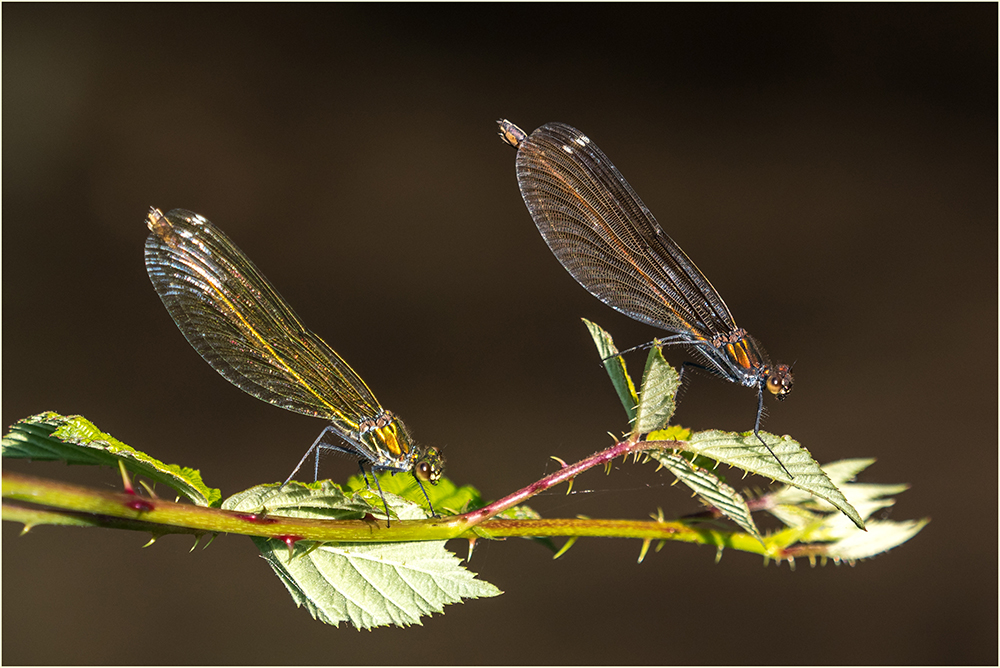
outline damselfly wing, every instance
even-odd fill
[[[149,277],[166,308],[189,343],[223,377],[252,396],[281,408],[330,421],[285,481],[292,479],[310,455],[316,454],[314,477],[318,477],[319,451],[330,450],[358,456],[363,473],[365,464],[373,471],[412,472],[423,490],[423,481],[436,483],[443,471],[443,459],[436,449],[416,446],[400,419],[381,406],[368,386],[340,356],[318,336],[306,328],[290,306],[250,260],[219,228],[200,215],[178,208],[164,214],[152,207],[146,221],[150,232],[145,245],[145,261]]]
[[[501,139],[517,149],[516,170],[521,195],[541,235],[560,262],[581,285],[604,303],[636,320],[670,332],[672,336],[654,340],[653,345],[685,345],[698,356],[706,369],[721,377],[757,390],[758,402],[753,434],[771,451],[759,434],[765,389],[781,401],[792,390],[793,378],[789,365],[771,363],[762,346],[736,324],[726,304],[710,282],[663,229],[611,161],[584,133],[564,123],[548,123],[528,135],[508,120],[498,122]],[[775,457],[787,474],[785,465]]]

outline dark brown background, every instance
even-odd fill
[[[574,124],[599,144],[775,358],[796,362],[797,390],[783,406],[772,404],[767,429],[796,436],[820,461],[877,456],[864,480],[913,484],[889,516],[934,519],[918,538],[888,554],[853,567],[764,567],[757,557],[671,543],[638,566],[636,541],[582,540],[560,560],[525,540],[479,545],[470,566],[507,593],[454,607],[414,628],[364,632],[324,626],[296,607],[246,538],[225,536],[191,554],[189,537],[166,537],[147,550],[136,533],[43,527],[19,539],[17,525],[3,525],[3,663],[670,664],[996,664],[997,622],[997,59],[997,6],[786,6],[76,6],[3,5],[3,423],[47,409],[85,415],[125,442],[171,462],[197,467],[226,494],[285,476],[323,424],[258,403],[216,376],[179,335],[146,279],[142,256],[147,206],[192,208],[219,224],[271,278],[308,324],[340,351],[422,442],[445,447],[451,477],[495,499],[552,470],[551,454],[572,461],[608,445],[624,418],[579,317],[596,319],[626,346],[658,334],[604,307],[573,282],[541,241],[516,190],[514,152],[495,137],[494,119],[506,116],[529,131],[553,119]],[[696,503],[650,467],[618,465],[610,476],[587,473],[567,498],[561,489],[532,503],[546,515],[642,518],[662,506],[669,516],[692,511]],[[689,386],[677,418],[693,428],[748,429],[756,406],[752,391],[702,377]],[[116,489],[116,472],[17,462],[9,467]],[[323,471],[338,480],[355,472],[352,461],[330,457]]]

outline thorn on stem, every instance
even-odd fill
[[[302,536],[294,535],[279,535],[274,538],[285,543],[289,551],[289,559],[290,561],[294,553],[295,544],[300,540],[302,540]]]
[[[579,537],[574,536],[569,538],[560,550],[553,556],[553,560],[557,559],[569,550]]]
[[[128,495],[136,497],[123,505],[130,509],[139,512],[147,512],[154,509],[154,505],[150,502],[138,497],[132,484],[123,462],[120,460],[118,461],[120,472],[122,477],[124,492]]]
[[[320,547],[326,543],[323,541],[313,541],[311,545],[305,551],[301,556],[306,556],[316,550]]]
[[[139,482],[151,497],[155,499],[159,498],[155,493],[154,489],[143,480],[140,480]]]
[[[123,482],[123,487],[126,494],[134,495],[135,491],[130,479],[127,471],[122,460],[118,460],[119,467]]]
[[[647,538],[643,540],[642,548],[641,548],[637,563],[642,563],[647,553],[649,547],[651,543],[651,539]]]

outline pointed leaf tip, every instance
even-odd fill
[[[866,525],[860,515],[805,448],[788,436],[779,437],[765,432],[759,432],[761,436],[792,474],[794,478],[789,478],[767,450],[751,432],[740,434],[711,430],[693,434],[690,440],[684,443],[684,449],[743,470],[767,477],[807,492],[826,501],[845,515],[862,531]]]
[[[599,326],[588,320],[582,319],[593,339],[603,364],[610,378],[614,388],[626,411],[629,423],[634,421],[639,400],[635,386],[627,371],[625,363],[609,334]]]

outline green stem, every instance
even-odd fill
[[[256,515],[143,497],[121,492],[107,492],[17,473],[3,472],[3,519],[22,522],[28,529],[37,524],[64,524],[148,531],[157,536],[172,533],[195,534],[221,532],[283,540],[304,540],[352,542],[396,542],[400,541],[522,537],[582,537],[637,538],[645,540],[670,540],[733,548],[762,554],[762,547],[756,539],[743,534],[716,530],[680,522],[588,519],[482,520],[468,515],[437,519],[393,522],[390,529],[381,522],[354,520],[333,521]],[[566,469],[506,498],[520,498],[530,490],[535,493],[558,483],[552,478],[564,478]],[[601,462],[588,458],[591,467]]]

